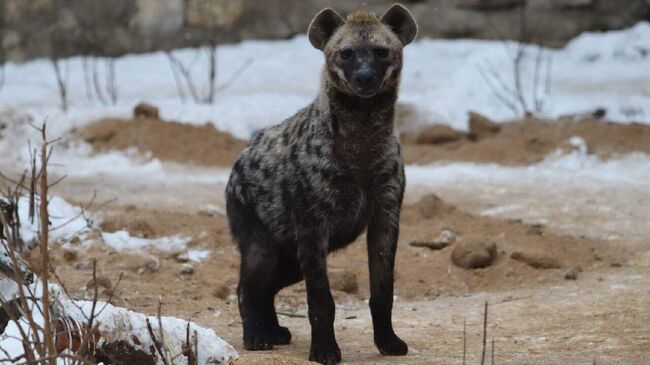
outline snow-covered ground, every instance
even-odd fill
[[[317,93],[323,59],[322,54],[311,46],[304,35],[290,40],[270,41],[250,41],[218,47],[218,80],[223,85],[232,76],[239,73],[239,77],[218,93],[214,105],[196,105],[192,102],[181,103],[168,59],[162,52],[121,57],[116,63],[117,85],[119,100],[116,106],[102,107],[97,100],[89,101],[86,96],[82,59],[78,57],[63,61],[63,68],[66,73],[71,105],[69,113],[64,114],[59,110],[58,93],[52,66],[48,60],[38,60],[22,64],[6,64],[6,85],[0,93],[0,109],[12,108],[32,114],[36,121],[46,118],[59,127],[53,132],[109,115],[127,117],[136,103],[145,100],[160,106],[164,118],[194,123],[213,122],[217,128],[246,139],[256,129],[279,122],[310,102]],[[650,122],[650,23],[645,22],[627,30],[582,34],[560,50],[546,50],[543,57],[550,56],[551,86],[541,114],[551,117],[606,108],[611,120]],[[496,41],[421,39],[406,48],[400,102],[414,104],[425,121],[446,123],[461,129],[466,128],[467,112],[473,110],[498,120],[514,117],[511,111],[498,101],[482,78],[480,69],[497,72],[507,85],[512,85],[512,58],[517,46]],[[198,89],[205,89],[207,51],[203,49],[184,49],[175,51],[178,58],[192,67]],[[532,104],[532,86],[537,46],[527,46],[523,64],[522,85],[528,104]],[[100,66],[99,75],[102,80],[104,69]]]
[[[97,302],[95,307],[91,301],[75,301],[67,297],[63,290],[56,285],[51,285],[53,315],[57,314],[68,324],[66,330],[74,332],[83,325],[89,323],[89,318],[94,317],[94,323],[98,324],[97,331],[99,335],[96,345],[101,346],[122,341],[136,349],[147,353],[154,345],[154,341],[148,331],[147,322],[151,325],[154,334],[161,340],[160,334],[163,334],[163,342],[169,350],[168,358],[174,358],[174,363],[181,365],[189,363],[183,354],[183,346],[186,342],[187,321],[171,317],[161,317],[159,322],[157,317],[142,314],[101,302]],[[190,344],[196,343],[196,356],[199,364],[230,364],[239,356],[234,348],[217,336],[215,331],[190,323]],[[0,342],[3,350],[0,354],[0,362],[10,362],[24,353],[21,333],[26,333],[31,336],[30,325],[25,319],[16,322],[10,321],[0,337]],[[41,309],[41,300],[32,302],[34,323],[42,328],[44,321]],[[12,297],[7,294],[18,291],[10,281],[0,281],[0,293],[7,299]],[[39,299],[42,295],[42,286],[40,282],[31,286],[31,291]],[[67,359],[58,359],[57,364],[63,365],[73,363]],[[58,343],[71,343],[74,341],[57,339]],[[39,329],[37,335],[43,339],[43,331]],[[156,358],[157,364],[163,364],[162,359]],[[70,333],[72,337],[78,334]]]

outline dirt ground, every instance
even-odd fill
[[[489,301],[488,344],[494,339],[495,362],[506,364],[641,364],[650,362],[650,249],[644,245],[567,233],[550,225],[530,225],[519,220],[481,216],[461,206],[453,206],[430,192],[409,193],[412,204],[404,205],[397,258],[394,320],[397,333],[410,344],[410,354],[402,358],[381,357],[374,347],[367,300],[369,293],[364,238],[328,258],[331,276],[346,278],[334,281],[337,308],[336,331],[345,364],[462,364],[464,321],[466,325],[468,363],[480,363],[483,304]],[[163,314],[190,319],[213,329],[241,353],[237,364],[304,364],[309,352],[309,334],[304,283],[281,291],[276,302],[281,322],[293,332],[293,343],[268,352],[246,352],[241,345],[241,328],[235,296],[239,255],[231,241],[223,211],[205,205],[223,206],[223,187],[194,183],[180,185],[90,177],[66,179],[54,192],[73,202],[82,203],[81,195],[96,186],[107,196],[119,194],[119,200],[103,208],[101,228],[105,231],[126,230],[138,237],[157,237],[181,234],[193,237],[190,247],[211,250],[209,259],[193,264],[194,274],[181,275],[182,261],[177,252],[119,253],[101,245],[85,246],[80,244],[54,252],[52,263],[74,297],[89,298],[86,283],[91,275],[89,262],[96,257],[101,275],[110,278],[114,285],[121,272],[125,276],[116,288],[114,303],[153,315],[159,298],[163,298]],[[636,151],[650,153],[650,126],[621,125],[592,120],[541,121],[529,119],[505,124],[497,135],[475,141],[464,137],[452,142],[433,145],[415,143],[415,135],[404,135],[404,155],[408,163],[451,161],[491,162],[506,165],[525,165],[537,162],[556,149],[565,147],[570,136],[581,136],[587,143],[590,152],[605,158]],[[103,120],[68,137],[89,141],[97,152],[134,147],[161,160],[187,165],[190,172],[209,167],[228,167],[245,143],[208,126],[195,127],[149,119],[131,121]],[[450,257],[456,245],[479,242],[497,245],[497,258],[490,267],[468,271],[453,264]],[[432,242],[444,231],[452,231],[457,238],[454,244],[439,250],[411,246],[412,242]],[[555,268],[540,269],[510,257],[514,252],[554,263]],[[350,276],[357,278],[358,290],[349,284]]]
[[[442,161],[468,161],[480,163],[496,163],[508,166],[522,166],[539,162],[552,152],[560,148],[567,148],[570,137],[581,137],[589,148],[588,152],[605,159],[628,153],[639,152],[650,153],[650,126],[637,123],[625,124],[609,122],[591,118],[549,120],[527,118],[501,124],[500,131],[491,137],[472,140],[464,132],[456,131],[457,139],[449,142],[432,144],[416,142],[419,132],[402,132],[402,150],[406,164],[423,164]],[[209,124],[198,127],[180,123],[150,119],[121,120],[108,119],[97,122],[77,132],[81,139],[89,143],[99,152],[113,149],[124,150],[135,148],[158,159],[206,166],[230,166],[246,142],[219,131]],[[403,129],[408,130],[408,126],[402,125]]]

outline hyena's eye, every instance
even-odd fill
[[[347,48],[346,49],[342,49],[340,52],[340,57],[345,60],[350,58],[353,54],[355,52],[351,49]]]
[[[381,58],[385,58],[388,57],[389,54],[389,50],[387,48],[379,47],[377,48],[375,48],[374,51],[375,55]]]

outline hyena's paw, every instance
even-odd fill
[[[244,349],[251,351],[269,350],[273,349],[274,345],[285,345],[290,343],[292,337],[290,331],[285,327],[278,326],[273,328],[261,327],[253,328],[248,330],[244,329]]]
[[[274,331],[274,344],[277,345],[286,345],[290,343],[292,338],[292,335],[288,328],[280,326],[278,326]]]
[[[336,342],[326,344],[320,343],[316,343],[312,344],[310,352],[309,360],[317,362],[321,364],[328,365],[333,365],[339,363],[341,360],[341,352]]]
[[[397,336],[395,334],[391,334],[387,336],[375,337],[375,343],[377,347],[382,355],[395,356],[405,356],[408,352],[408,345]]]

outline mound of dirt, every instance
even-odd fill
[[[96,151],[101,152],[109,150],[126,150],[130,148],[136,148],[145,153],[149,152],[153,157],[163,160],[207,166],[232,166],[239,152],[246,146],[246,142],[238,139],[229,134],[217,130],[210,124],[196,126],[150,118],[138,118],[131,120],[107,119],[101,120],[90,125],[78,132],[79,136],[85,141],[91,144]]]
[[[439,161],[469,161],[481,163],[496,163],[513,166],[527,165],[539,162],[552,152],[564,146],[570,138],[576,136],[584,139],[591,153],[607,159],[619,154],[638,152],[650,153],[650,126],[636,123],[626,124],[605,122],[594,119],[562,119],[555,121],[529,118],[523,120],[500,124],[500,131],[482,135],[477,141],[464,138],[441,144],[421,144],[428,137],[409,132],[402,134],[403,154],[407,163],[424,164]],[[425,134],[431,131],[425,130]]]
[[[522,120],[499,124],[498,130],[484,123],[473,129],[487,130],[477,139],[445,126],[433,125],[419,132],[403,132],[402,137],[402,151],[407,164],[425,164],[441,161],[468,161],[482,163],[495,163],[512,166],[519,166],[538,163],[555,150],[566,147],[568,140],[575,136],[583,138],[587,144],[589,152],[605,159],[621,154],[635,152],[650,153],[650,126],[636,123],[626,124],[604,122],[596,119],[561,119],[556,121],[527,118]],[[132,120],[104,119],[92,124],[77,132],[77,136],[89,143],[99,152],[135,148],[158,159],[205,166],[232,166],[240,150],[248,143],[218,130],[209,124],[198,126],[147,118],[137,118]],[[401,121],[406,124],[400,130],[409,130],[408,126],[416,121]]]

